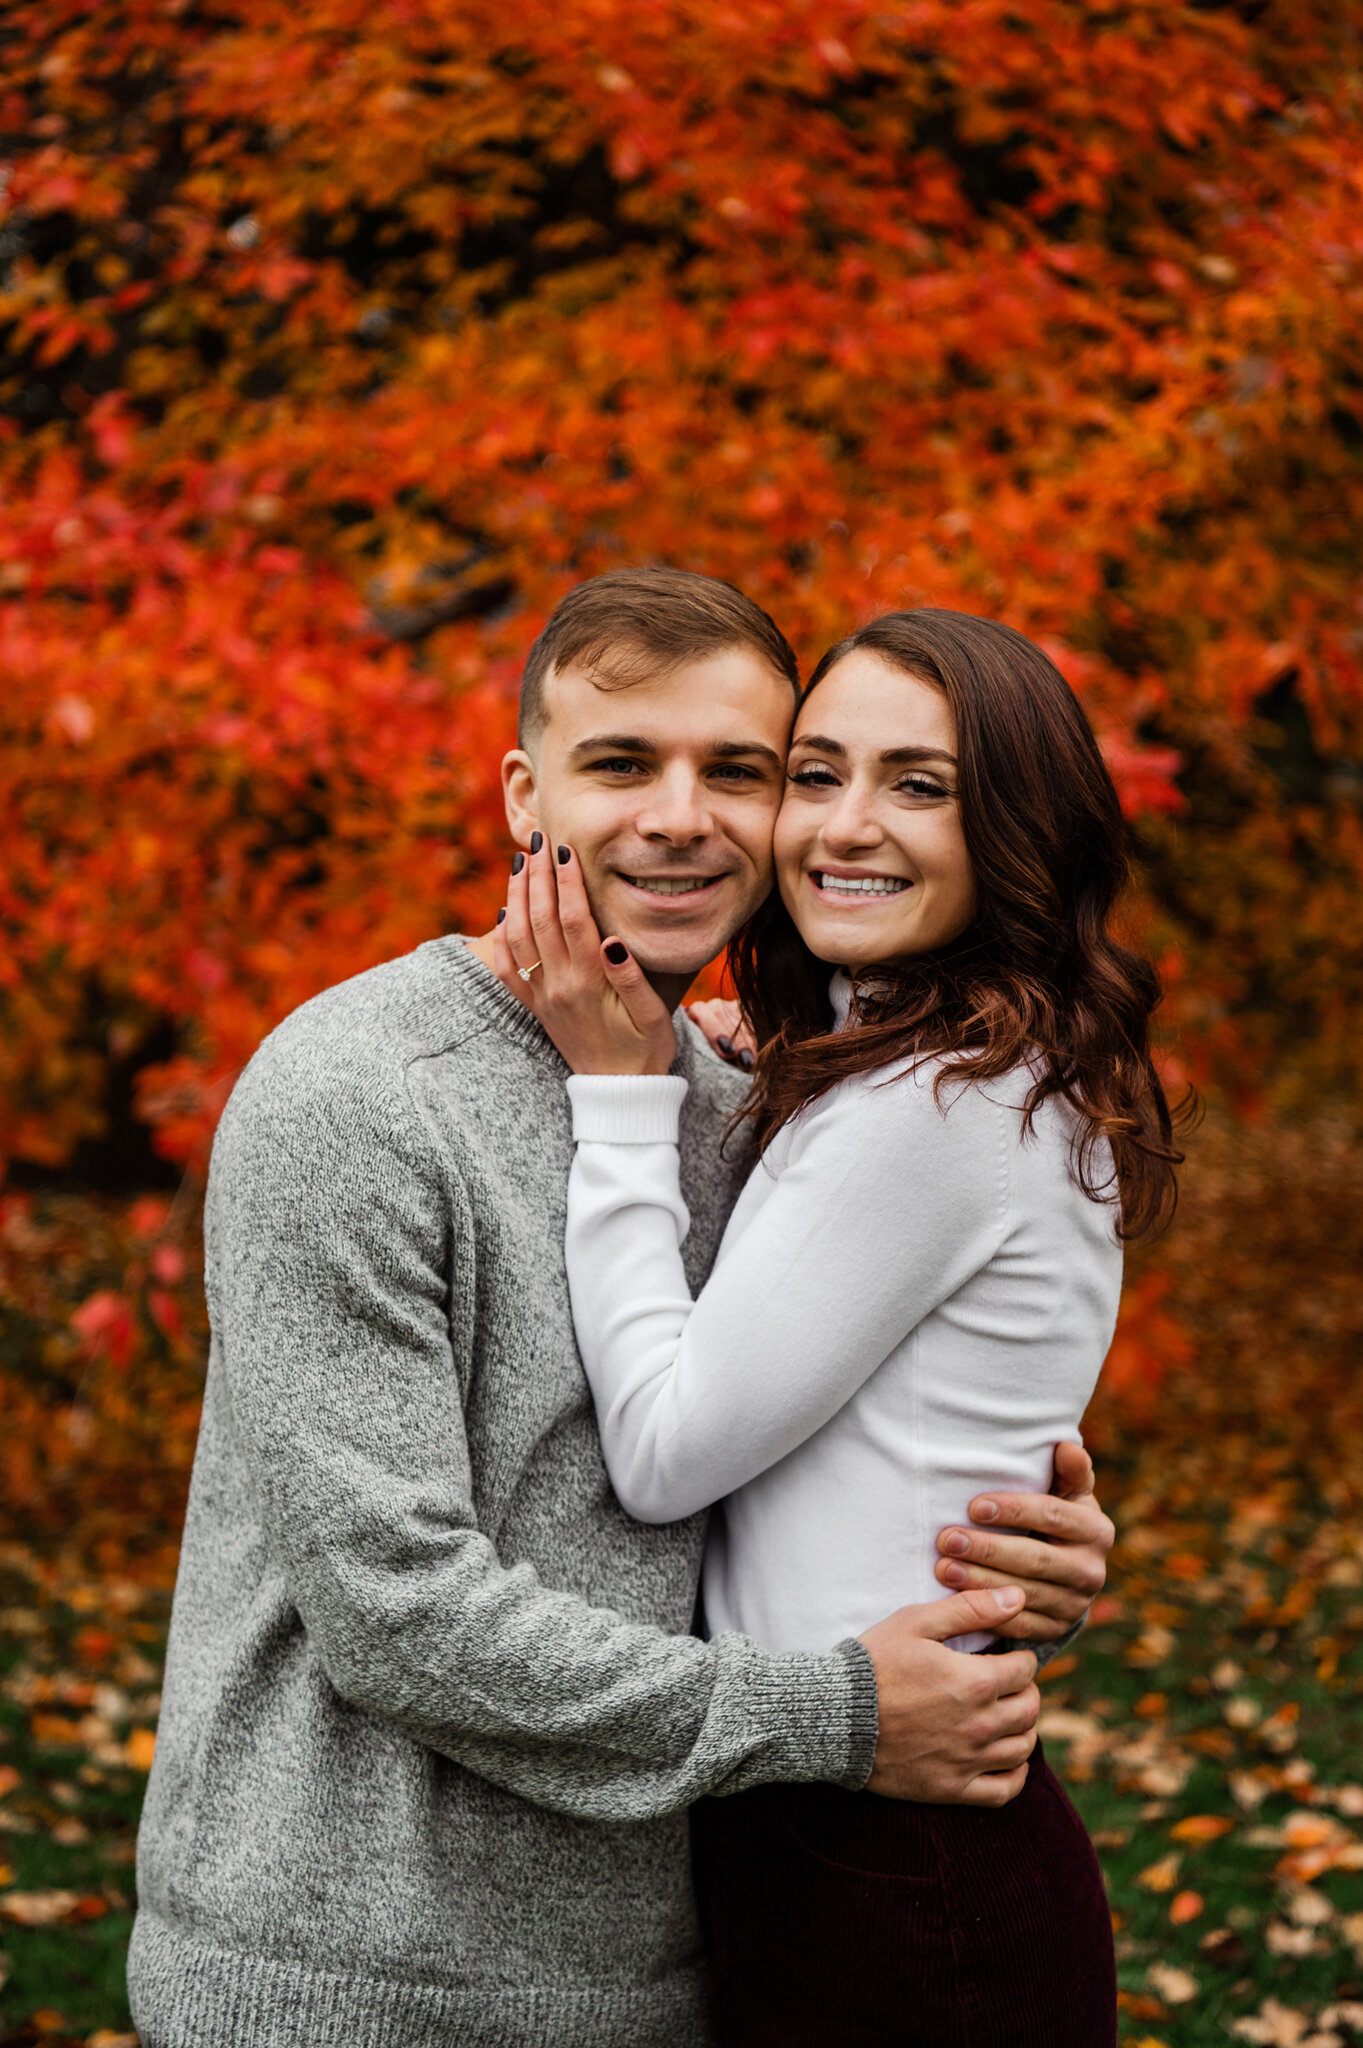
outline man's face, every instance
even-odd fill
[[[579,860],[600,932],[623,940],[644,969],[655,976],[690,978],[717,953],[766,896],[772,884],[772,834],[783,788],[785,754],[794,707],[791,685],[753,651],[737,648],[695,659],[665,676],[617,689],[602,689],[580,670],[554,671],[546,683],[547,721],[531,752],[516,751],[502,764],[508,819],[519,846],[540,828],[551,845],[569,844]]]

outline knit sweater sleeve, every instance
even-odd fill
[[[662,1522],[687,1515],[739,1488],[813,1435],[841,1408],[915,1326],[993,1256],[1010,1227],[1012,1191],[1004,1112],[978,1088],[958,1088],[939,1104],[930,1070],[844,1083],[815,1104],[794,1129],[775,1186],[749,1216],[742,1198],[709,1281],[693,1303],[680,1258],[688,1221],[678,1186],[677,1115],[685,1084],[672,1077],[575,1077],[569,1081],[577,1143],[569,1190],[566,1252],[575,1328],[595,1399],[608,1468],[622,1504],[639,1519]]]
[[[539,1804],[568,1813],[622,1822],[677,1810],[704,1794],[779,1779],[864,1783],[876,1742],[875,1676],[860,1644],[821,1656],[777,1656],[734,1634],[708,1643],[645,1626],[544,1583],[526,1562],[504,1562],[481,1522],[450,1320],[472,1279],[472,1217],[405,1086],[307,1046],[268,1042],[233,1094],[215,1145],[207,1212],[209,1301],[238,1450],[258,1512],[267,1570],[283,1579],[326,1680],[353,1707],[386,1718],[457,1763]]]

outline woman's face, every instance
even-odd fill
[[[893,667],[872,651],[859,648],[838,662],[800,712],[790,750],[785,794],[775,830],[775,865],[780,893],[810,951],[823,960],[858,971],[942,947],[966,929],[975,915],[976,890],[959,814],[955,723],[944,692]]]

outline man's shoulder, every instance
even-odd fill
[[[727,1122],[747,1097],[749,1086],[748,1076],[725,1063],[714,1051],[702,1032],[683,1011],[678,1018],[679,1063],[688,1080],[690,1097],[707,1111]]]
[[[458,937],[435,940],[318,993],[289,1014],[263,1041],[237,1081],[225,1121],[250,1113],[284,1120],[317,1115],[368,1122],[371,1115],[397,1109],[406,1099],[406,1073],[412,1062],[479,1034],[486,1025],[469,999]]]

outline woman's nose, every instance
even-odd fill
[[[873,804],[866,793],[851,786],[842,791],[834,803],[825,810],[821,822],[821,835],[829,850],[846,853],[879,844],[883,837]]]

